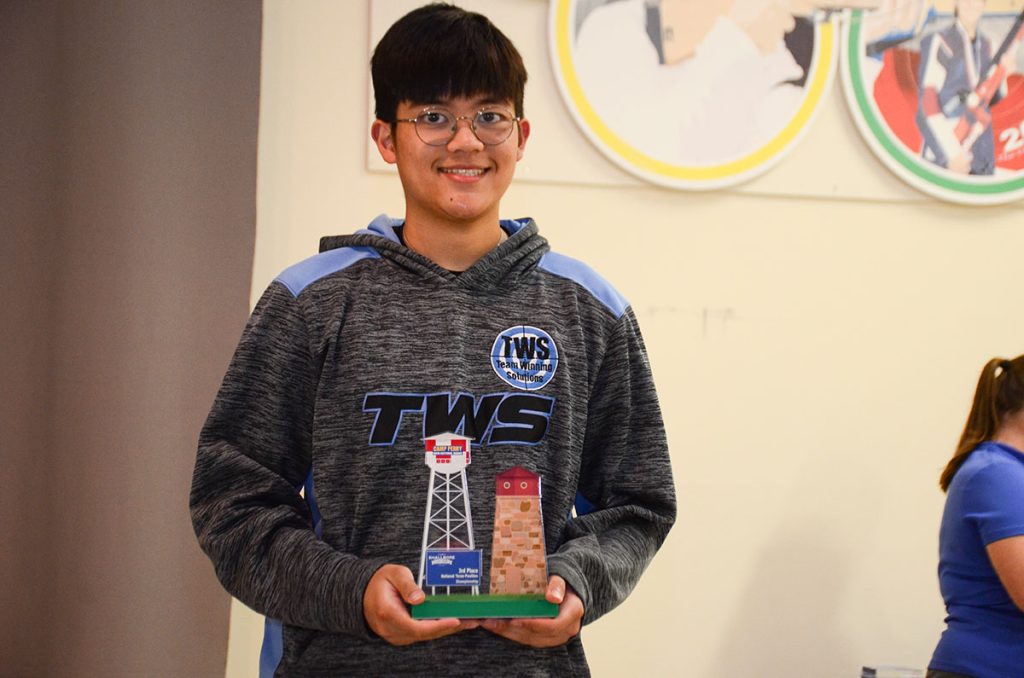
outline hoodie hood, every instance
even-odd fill
[[[441,285],[456,285],[467,289],[484,290],[505,287],[536,267],[542,256],[550,249],[546,239],[539,235],[535,222],[529,218],[501,221],[500,225],[508,235],[508,239],[501,243],[460,274],[455,274],[402,244],[395,229],[404,225],[404,219],[391,218],[382,214],[375,218],[368,227],[350,235],[323,237],[320,242],[320,252],[346,247],[372,248],[383,258],[412,274]]]

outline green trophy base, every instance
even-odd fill
[[[558,615],[558,606],[546,600],[543,594],[523,594],[487,595],[454,594],[450,595],[427,595],[423,603],[411,607],[411,614],[414,619],[460,618],[465,619],[503,618],[552,618]]]

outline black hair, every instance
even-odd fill
[[[511,41],[484,16],[446,3],[433,3],[409,12],[390,27],[375,48],[371,61],[371,72],[375,97],[375,114],[378,119],[394,124],[398,105],[403,101],[426,103],[448,98],[481,95],[514,102],[516,116],[523,116],[523,96],[527,75],[521,56]]]

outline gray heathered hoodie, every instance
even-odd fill
[[[392,647],[369,631],[362,613],[362,594],[373,572],[383,563],[400,563],[417,573],[430,470],[424,464],[424,437],[450,431],[473,437],[472,464],[467,468],[477,547],[482,549],[486,592],[496,475],[517,465],[541,475],[549,573],[561,575],[583,600],[586,624],[614,608],[627,596],[664,539],[675,518],[675,495],[661,416],[644,346],[633,314],[625,300],[587,266],[551,251],[531,220],[501,222],[511,236],[461,275],[452,274],[402,245],[394,230],[402,222],[382,216],[354,235],[323,239],[321,253],[288,269],[269,286],[253,312],[200,437],[190,506],[197,536],[226,589],[250,607],[284,622],[284,649],[278,676],[396,675],[590,675],[579,637],[553,649],[531,649],[478,629],[407,647]],[[588,514],[567,519],[576,499],[593,506]],[[321,519],[315,530],[310,505],[314,499]]]

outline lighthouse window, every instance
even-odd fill
[[[507,481],[505,481],[503,485],[504,485],[504,489],[508,489],[511,487],[511,483]]]
[[[526,489],[527,487],[527,482],[523,481],[520,485],[521,489]]]

